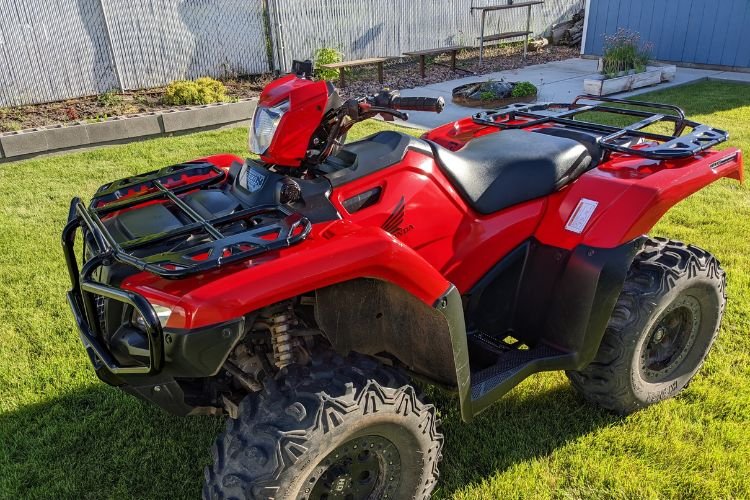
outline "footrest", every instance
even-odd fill
[[[512,349],[499,354],[496,363],[471,375],[471,396],[473,409],[476,414],[503,394],[511,389],[532,373],[543,371],[562,369],[569,367],[575,354],[561,351],[546,345],[540,345],[527,349]]]

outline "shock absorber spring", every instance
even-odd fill
[[[292,336],[289,332],[293,319],[290,309],[273,315],[270,319],[270,323],[269,328],[271,333],[275,365],[280,369],[292,364],[294,360]]]

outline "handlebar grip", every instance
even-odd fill
[[[394,109],[408,111],[419,111],[440,113],[445,108],[445,102],[443,97],[436,98],[422,97],[393,97],[390,103],[390,107]]]

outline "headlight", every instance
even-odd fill
[[[172,312],[170,308],[156,304],[152,304],[162,328],[164,328]],[[131,323],[137,326],[144,331],[146,330],[146,324],[144,319],[140,313],[134,308],[131,319]]]
[[[279,123],[284,113],[288,111],[290,104],[288,99],[272,107],[258,106],[254,114],[249,134],[249,148],[251,152],[261,155],[265,153],[270,145]]]

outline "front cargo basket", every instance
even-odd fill
[[[153,374],[161,371],[164,361],[164,333],[153,306],[140,294],[101,282],[97,278],[100,267],[119,263],[166,278],[176,279],[217,269],[222,266],[255,256],[261,253],[290,246],[305,239],[312,228],[309,220],[285,206],[269,205],[238,209],[232,213],[207,219],[199,214],[180,198],[180,194],[214,187],[226,180],[226,173],[212,164],[204,162],[189,162],[101,186],[88,208],[78,198],[72,199],[68,221],[62,233],[62,245],[72,285],[68,298],[84,346],[95,369],[104,369],[113,374]],[[122,302],[135,311],[145,324],[144,336],[147,342],[148,362],[142,365],[122,365],[114,356],[105,339],[100,310],[105,299]],[[104,224],[109,214],[161,202],[181,214],[187,223],[175,229],[144,235],[125,241],[117,241]],[[80,269],[75,251],[75,240],[79,227],[85,239],[84,252],[85,260]]]
[[[102,187],[87,208],[79,199],[72,199],[69,224],[82,227],[96,247],[95,252],[113,260],[162,277],[174,279],[205,272],[270,251],[290,246],[306,238],[312,228],[309,220],[284,205],[266,205],[243,208],[232,213],[209,219],[202,216],[180,198],[179,194],[206,188],[224,181],[226,173],[210,163],[193,162],[173,166],[129,179],[124,179]],[[147,204],[165,202],[180,213],[190,222],[178,228],[117,242],[102,220],[109,214]],[[246,229],[225,234],[225,229],[236,228],[239,223]],[[169,244],[170,250],[164,251],[165,244]]]

